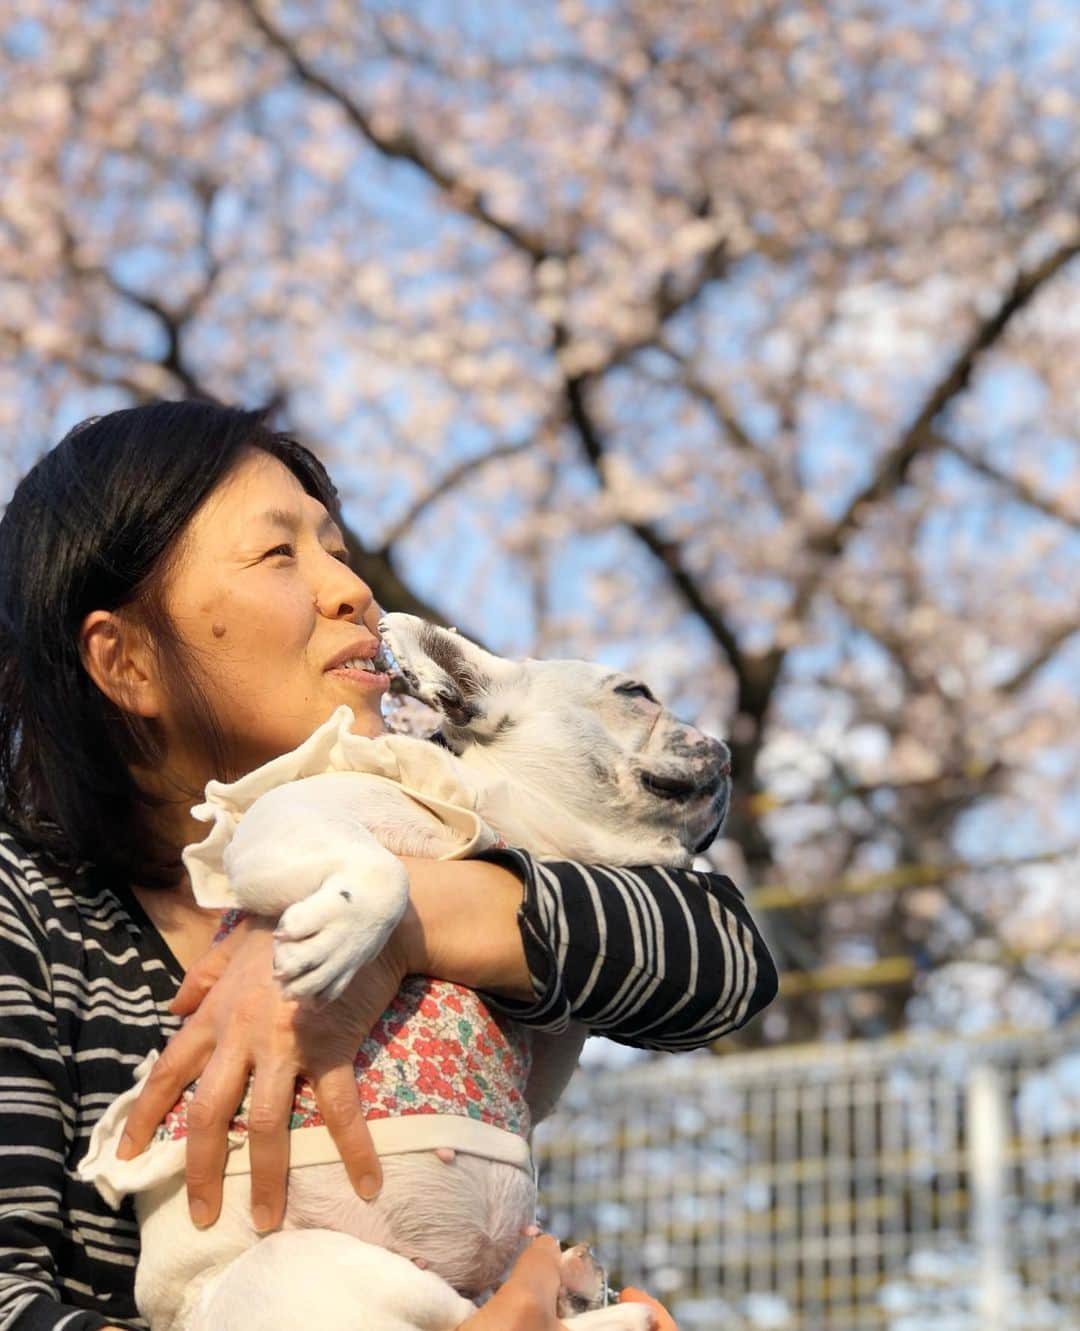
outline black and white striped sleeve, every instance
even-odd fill
[[[642,866],[627,868],[588,866],[570,861],[540,861],[519,850],[494,850],[482,856],[515,872],[526,889],[518,917],[536,999],[531,1005],[488,996],[487,1001],[526,1024],[557,1034],[572,1019],[615,1041],[641,1048],[672,1051],[700,1048],[745,1024],[774,999],[778,985],[776,968],[737,888],[724,876],[687,870]]]
[[[25,1331],[87,1331],[106,1325],[103,1316],[60,1304],[58,1268],[69,1239],[63,1206],[65,1171],[76,1098],[62,1053],[52,997],[52,980],[45,960],[48,944],[42,924],[26,901],[6,890],[0,893],[0,1209],[0,1326]]]

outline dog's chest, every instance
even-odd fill
[[[477,993],[462,986],[410,975],[361,1047],[353,1063],[366,1119],[370,1120],[422,1114],[454,1115],[486,1124],[526,1138],[531,1128],[530,1111],[523,1094],[531,1067],[531,1035],[524,1027],[493,1014]],[[297,1081],[289,1129],[293,1130],[326,1126],[311,1085],[305,1078]],[[187,1110],[195,1088],[189,1087],[158,1129],[156,1140],[176,1140],[188,1137]],[[247,1137],[251,1085],[228,1127],[234,1142]]]

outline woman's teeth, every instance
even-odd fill
[[[392,660],[387,650],[381,644],[371,657],[352,657],[338,664],[334,669],[355,670],[378,674],[387,673],[393,669]]]

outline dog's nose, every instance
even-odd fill
[[[723,741],[710,737],[705,737],[701,762],[703,773],[710,781],[718,781],[731,776],[731,755],[727,745]]]

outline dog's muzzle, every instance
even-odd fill
[[[668,806],[668,815],[677,814],[692,839],[688,846],[695,854],[704,850],[716,836],[727,814],[730,797],[731,757],[727,745],[688,727],[669,736],[665,745],[663,763],[654,762],[639,772],[639,780],[645,791]]]

